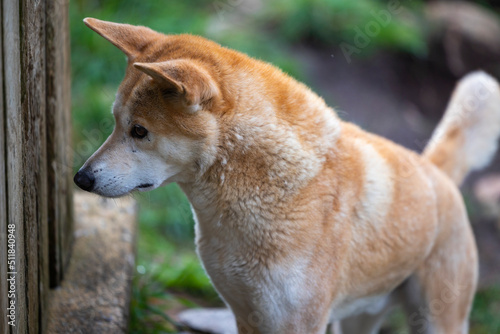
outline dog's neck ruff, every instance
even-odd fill
[[[304,123],[291,124],[282,118],[271,108],[262,111],[266,116],[250,117],[245,114],[237,114],[226,128],[227,130],[220,134],[217,157],[213,165],[190,183],[180,184],[190,201],[199,224],[206,228],[229,227],[273,223],[287,219],[286,207],[302,188],[320,172],[328,155],[335,155],[335,144],[340,132],[340,121],[331,109],[327,107],[319,97],[313,96],[312,106],[320,106],[315,110],[309,111]],[[306,125],[312,123],[316,124],[315,133]]]

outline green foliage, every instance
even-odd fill
[[[180,297],[175,293],[181,293],[200,298],[212,304],[220,304],[220,301],[208,278],[205,274],[195,253],[192,239],[193,229],[193,223],[188,204],[179,188],[175,185],[170,185],[162,189],[151,192],[149,196],[140,196],[140,230],[137,248],[137,270],[133,282],[133,294],[131,304],[131,320],[130,324],[132,333],[170,333],[177,332],[178,324],[167,316],[166,310],[184,307],[193,307],[197,305],[188,299]]]
[[[278,0],[269,3],[263,18],[277,30],[279,35],[283,36],[292,42],[301,41],[313,41],[329,47],[335,46],[343,42],[358,48],[364,53],[383,47],[406,51],[416,55],[422,55],[426,53],[424,25],[419,24],[421,1],[385,1],[363,0],[352,1],[344,0],[298,0],[294,1]],[[367,43],[357,43],[356,36],[360,34],[359,31],[367,37]]]
[[[217,300],[217,296],[202,268],[194,250],[193,235],[193,222],[190,207],[185,197],[177,185],[172,184],[158,191],[153,191],[140,197],[140,206],[142,207],[140,215],[140,237],[138,241],[138,257],[137,264],[150,279],[173,291],[183,291],[195,296],[213,299]]]
[[[470,332],[476,334],[483,334],[500,333],[500,285],[496,285],[486,290],[478,292],[475,297],[475,298],[471,315],[470,325],[471,329]]]

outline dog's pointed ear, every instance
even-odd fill
[[[148,75],[163,88],[174,92],[183,98],[192,111],[196,111],[201,104],[210,100],[215,100],[220,96],[220,92],[215,82],[207,70],[193,60],[185,59],[176,59],[162,62],[148,63],[133,63],[134,67]]]
[[[84,23],[90,28],[106,39],[126,54],[129,60],[134,58],[149,45],[163,36],[163,35],[146,27],[140,26],[135,26],[127,24],[122,24],[104,21],[92,18],[84,18]]]

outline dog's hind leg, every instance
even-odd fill
[[[387,315],[399,305],[399,297],[397,289],[390,294],[382,307],[374,312],[366,312],[350,317],[341,320],[341,324],[342,334],[377,334]]]
[[[468,318],[477,282],[477,254],[472,233],[468,227],[461,226],[459,231],[441,243],[431,253],[417,271],[415,276],[422,290],[424,303],[417,308],[410,310],[408,321],[412,329],[412,333],[419,333],[426,332],[438,334],[464,334],[468,332]]]
[[[388,312],[382,312],[375,314],[365,313],[355,316],[347,318],[342,320],[342,334],[377,334]]]
[[[332,323],[329,323],[327,327],[326,334],[343,334],[341,327],[341,323],[340,321],[336,321]]]
[[[406,315],[406,321],[409,327],[411,334],[432,334],[434,333],[432,325],[428,317],[428,307],[418,280],[415,276],[412,276],[403,283],[399,289],[398,297],[401,301],[401,304]]]

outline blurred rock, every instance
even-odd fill
[[[47,333],[63,334],[72,333],[127,333],[129,306],[131,291],[132,278],[134,271],[134,259],[137,205],[132,198],[125,198],[117,200],[105,199],[95,195],[78,191],[74,193],[75,224],[73,253],[63,281],[60,287],[51,291],[51,295]]]
[[[430,51],[429,55],[432,60],[444,64],[455,76],[459,77],[475,69],[482,68],[498,74],[498,61],[500,57],[500,19],[493,11],[477,4],[461,1],[438,1],[429,3],[425,9],[425,14],[431,28],[429,40]]]
[[[236,322],[233,314],[229,309],[217,308],[208,308],[204,309],[189,309],[180,313],[178,316],[178,321],[194,330],[205,333],[220,334],[237,334]]]

